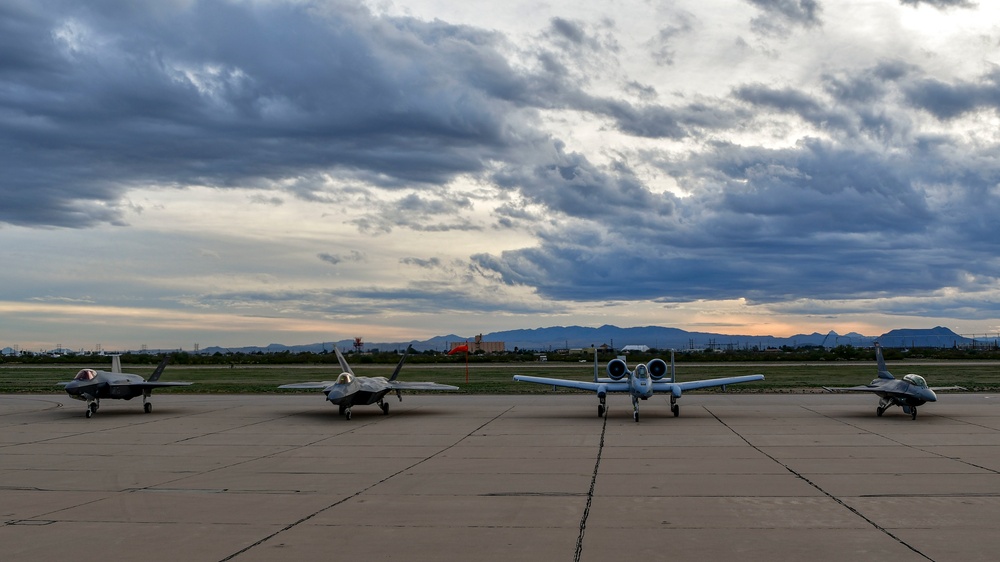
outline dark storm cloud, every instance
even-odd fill
[[[765,35],[776,35],[783,36],[789,34],[789,27],[799,26],[806,27],[818,26],[822,24],[819,15],[822,10],[818,0],[745,0],[765,13],[751,21],[752,28],[758,33]]]
[[[813,25],[819,23],[819,14],[821,11],[820,3],[816,0],[745,0],[749,3],[760,9],[769,15],[780,17],[789,21],[799,23],[805,25]]]
[[[750,123],[766,124],[792,115],[827,140],[804,134],[794,146],[778,149],[709,139],[725,129],[688,133],[708,142],[687,154],[664,154],[650,159],[691,196],[681,200],[652,193],[640,182],[633,182],[626,162],[604,170],[576,158],[577,167],[538,168],[532,177],[517,178],[533,201],[577,220],[564,227],[540,229],[538,247],[473,257],[482,269],[496,272],[505,283],[533,286],[546,298],[575,300],[628,299],[679,301],[746,298],[753,302],[781,302],[792,299],[847,299],[930,294],[948,286],[976,293],[995,287],[1000,269],[994,257],[1000,249],[991,217],[1000,212],[1000,200],[995,193],[1000,181],[1000,164],[995,143],[967,143],[961,135],[921,133],[908,106],[914,102],[914,91],[926,91],[927,76],[911,65],[890,61],[868,68],[827,74],[816,92],[751,83],[733,89],[732,100],[752,107]],[[990,107],[989,76],[973,88],[964,82],[951,85],[972,100],[968,107]],[[970,318],[989,317],[998,307],[984,303],[991,311],[972,314],[959,306],[954,313]],[[715,105],[719,114],[732,111],[726,99]],[[561,156],[572,163],[574,155]]]
[[[127,2],[79,3],[54,0],[4,6],[0,40],[0,164],[5,171],[0,222],[28,225],[87,226],[102,222],[120,222],[120,197],[130,187],[141,184],[239,186],[334,169],[388,187],[445,181],[456,174],[482,171],[485,159],[502,157],[512,147],[511,100],[529,96],[522,78],[496,50],[502,38],[490,32],[407,19],[379,19],[349,3],[323,4],[324,8],[299,5],[199,2],[183,9],[157,3],[140,6]],[[521,129],[518,139],[533,133]]]
[[[929,112],[939,119],[945,120],[954,118],[979,109],[987,109],[996,110],[1000,109],[1000,70],[995,70],[973,82],[959,80],[951,84],[932,78],[925,78],[908,85],[906,89],[907,98],[913,105]]]

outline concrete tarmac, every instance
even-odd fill
[[[154,393],[152,414],[142,414],[141,401],[105,400],[92,420],[84,417],[84,404],[62,395],[0,395],[0,556],[4,560],[272,561],[277,560],[626,560],[996,560],[1000,543],[1000,394],[944,394],[939,402],[921,407],[916,421],[895,408],[876,418],[876,398],[867,395],[691,394],[681,399],[681,417],[671,417],[667,398],[658,396],[640,404],[641,420],[635,424],[627,396],[609,396],[609,417],[597,418],[597,397],[581,394],[470,396],[439,394],[405,395],[401,403],[392,398],[389,416],[372,406],[357,406],[348,422],[318,392],[311,395],[183,395]]]

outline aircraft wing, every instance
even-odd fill
[[[654,382],[653,387],[654,391],[661,392],[671,392],[673,387],[678,387],[683,391],[722,386],[764,380],[764,375],[760,374],[750,375],[681,382]]]
[[[523,382],[527,382],[544,385],[571,388],[596,392],[602,387],[608,392],[629,392],[628,382],[603,382],[581,381],[531,376],[515,375],[513,380]]]
[[[276,388],[283,389],[324,389],[334,384],[332,381],[321,381],[319,382],[310,382],[296,383],[281,385]]]
[[[960,386],[950,386],[946,387],[930,387],[930,390],[937,392],[938,391],[956,390],[965,391],[969,390],[965,388]]]
[[[395,380],[397,381],[389,381],[389,385],[392,390],[459,390],[459,387],[431,382],[408,382]]]
[[[853,392],[892,393],[887,391],[887,389],[877,386],[861,385],[862,386],[848,387],[821,387],[825,390],[832,392]]]
[[[142,383],[131,383],[126,386],[138,387],[147,389],[151,389],[164,387],[181,386],[189,386],[194,383],[188,382],[144,382]],[[112,384],[113,387],[117,385]]]

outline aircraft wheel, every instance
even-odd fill
[[[381,406],[384,415],[388,415],[389,411],[389,404],[388,402],[384,402]]]
[[[634,413],[633,418],[634,416],[634,421],[637,422],[639,421],[639,414],[638,410],[635,410]]]
[[[679,417],[679,405],[675,404],[673,404],[671,408],[674,417]]]
[[[340,415],[345,415],[346,409],[346,407],[342,405],[340,405],[339,404],[338,409]]]
[[[876,413],[878,417],[881,417],[883,415],[884,411],[884,409],[880,406],[879,405],[876,409]]]
[[[350,409],[347,409],[345,412],[345,416],[346,420],[351,420],[352,415]]]
[[[152,404],[148,402],[146,402],[143,407],[146,414],[151,413],[152,409]]]
[[[603,419],[605,412],[605,407],[603,404],[599,404],[598,407],[598,417],[602,417]]]
[[[93,416],[93,412],[92,409],[88,408],[85,413],[85,417],[89,419],[90,418]]]
[[[917,408],[915,407],[911,407],[911,415],[912,415],[911,419],[914,420],[916,419],[917,415]]]

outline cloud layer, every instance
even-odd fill
[[[942,43],[914,17],[993,19],[995,9],[962,0],[861,1],[875,20],[857,21],[821,0],[745,0],[726,12],[694,1],[657,8],[638,3],[619,13],[582,16],[556,5],[541,17],[517,22],[506,13],[492,26],[417,1],[374,9],[352,2],[140,2],[8,1],[0,11],[0,232],[53,233],[72,248],[73,231],[128,232],[155,201],[137,201],[138,193],[246,193],[245,219],[221,225],[235,238],[266,224],[302,227],[316,218],[276,216],[280,209],[322,209],[316,229],[330,228],[325,246],[302,245],[301,261],[294,261],[296,240],[278,241],[270,229],[255,258],[288,267],[272,271],[235,259],[215,259],[218,269],[191,275],[262,274],[272,281],[222,289],[157,286],[156,299],[176,306],[216,309],[252,302],[282,316],[379,314],[381,305],[412,316],[456,309],[530,317],[532,310],[571,316],[575,306],[616,302],[689,303],[736,300],[800,314],[829,314],[832,301],[854,314],[860,302],[897,316],[978,320],[983,328],[996,327],[1000,262],[995,218],[1000,210],[1000,72],[997,68],[1000,28],[983,24],[970,38]],[[102,299],[100,290],[74,290],[69,282],[40,295],[8,273],[5,299]],[[429,241],[399,249],[406,236]],[[159,244],[170,244],[170,226],[163,226]],[[225,250],[205,250],[201,255],[236,256]],[[392,269],[392,282],[373,271]]]

